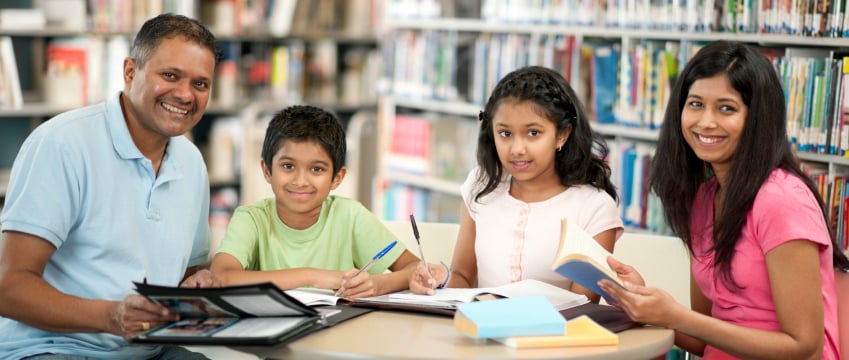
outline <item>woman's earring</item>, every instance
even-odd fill
[[[559,146],[558,146],[557,150],[558,152],[561,151],[562,147],[562,145],[561,145]]]

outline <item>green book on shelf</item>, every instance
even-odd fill
[[[454,320],[455,327],[461,332],[474,338],[495,338],[517,336],[557,335],[563,335],[566,330],[564,318],[544,296],[529,296],[473,302],[458,305]]]

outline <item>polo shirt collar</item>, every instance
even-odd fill
[[[129,132],[122,110],[120,101],[122,92],[118,91],[106,101],[107,112],[107,120],[112,141],[115,150],[119,157],[126,160],[134,160],[143,159],[144,155],[140,151],[135,144]],[[176,146],[174,137],[170,138],[167,146],[166,153],[160,166],[159,177],[161,182],[182,177],[176,158],[171,152]]]

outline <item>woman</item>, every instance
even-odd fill
[[[605,280],[599,283],[634,320],[675,329],[678,347],[710,359],[739,358],[838,359],[837,301],[834,284],[834,269],[846,266],[847,258],[838,252],[828,226],[825,208],[812,182],[800,169],[787,140],[785,102],[780,82],[770,62],[754,49],[740,43],[719,41],[705,46],[688,63],[680,74],[670,98],[652,166],[651,187],[660,198],[670,227],[689,247],[692,259],[691,310],[678,304],[664,291],[646,286],[635,269],[610,258],[610,264],[628,284],[625,290]]]

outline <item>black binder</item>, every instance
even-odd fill
[[[159,326],[135,335],[130,341],[137,343],[198,345],[275,345],[288,342],[368,312],[368,309],[358,309],[342,306],[322,307],[320,311],[302,303],[271,283],[267,283],[211,288],[192,288],[172,287],[135,283],[137,292],[153,302],[167,307],[173,312],[180,314],[180,320]]]

